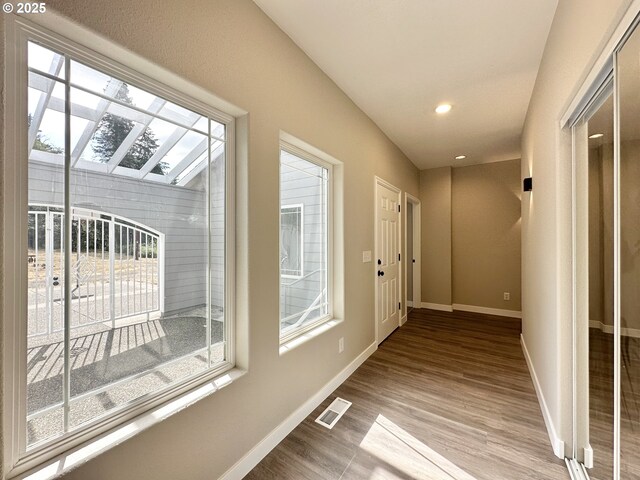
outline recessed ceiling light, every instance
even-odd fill
[[[466,156],[464,155],[458,155],[460,156],[456,156],[455,159],[458,160],[462,160],[466,158]]]
[[[452,108],[453,107],[449,104],[441,104],[437,106],[435,110],[436,113],[441,114],[448,113]]]
[[[605,135],[602,133],[597,133],[595,134],[591,135],[590,134],[589,139],[595,139],[603,137]]]

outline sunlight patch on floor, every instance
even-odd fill
[[[384,463],[376,462],[368,478],[370,480],[474,480],[477,479],[466,472],[382,415],[378,415],[375,421],[360,444],[360,448]]]

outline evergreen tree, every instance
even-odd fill
[[[92,142],[92,147],[96,160],[105,163],[109,162],[113,155],[133,128],[134,121],[107,112],[100,121]],[[119,164],[120,166],[139,170],[153,155],[158,147],[158,142],[151,128],[146,128],[134,143]],[[133,106],[133,101],[129,94],[128,84],[123,83],[115,95],[115,99]],[[164,175],[168,166],[165,162],[159,162],[150,172]]]
[[[43,135],[41,130],[37,130],[36,137],[34,142],[33,149],[52,153],[57,154],[63,153],[64,149],[52,145],[47,137]],[[28,127],[30,127],[33,119],[31,114],[28,114]]]

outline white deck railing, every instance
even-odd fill
[[[72,212],[72,273],[71,316],[70,323],[72,328],[100,323],[110,322],[115,327],[115,320],[140,316],[144,319],[156,318],[163,310],[163,246],[164,235],[148,227],[125,218],[92,210],[74,208]],[[61,208],[49,205],[29,205],[28,258],[28,336],[45,335],[62,331],[64,324],[64,215]]]
[[[311,313],[324,307],[327,305],[326,296],[326,287],[320,291],[318,296],[310,300],[310,304],[305,308],[284,317],[280,319],[282,332],[288,331],[302,324],[308,318]],[[317,269],[299,278],[287,283],[281,283],[282,293],[282,309],[291,308],[290,304],[290,299],[291,291],[296,289],[302,283],[310,279],[312,276],[325,273],[325,269]],[[293,320],[296,321],[290,325],[287,324]]]

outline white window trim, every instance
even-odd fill
[[[335,279],[336,271],[334,263],[335,224],[336,220],[335,211],[335,192],[334,169],[341,168],[342,163],[327,154],[288,134],[281,132],[279,154],[283,151],[326,169],[328,173],[327,184],[327,292],[327,313],[314,321],[283,335],[281,324],[281,312],[279,307],[278,325],[281,349],[281,354],[288,350],[291,345],[300,337],[306,336],[310,339],[316,335],[307,335],[311,332],[336,319],[334,313],[335,288],[336,284]],[[279,160],[279,170],[281,167],[281,160]],[[283,285],[279,282],[281,290]]]
[[[90,458],[228,384],[244,372],[235,368],[235,118],[247,113],[203,89],[55,13],[49,12],[28,19],[14,14],[6,15],[5,71],[7,98],[5,116],[5,133],[3,170],[5,185],[4,196],[15,201],[4,202],[1,208],[5,223],[4,236],[3,269],[5,278],[13,280],[3,284],[3,347],[4,401],[3,424],[4,450],[3,475],[12,477],[39,470],[48,460],[84,450],[81,462]],[[26,157],[26,128],[20,128],[26,107],[27,63],[27,40],[36,41],[100,70],[111,74],[169,100],[210,117],[226,125],[226,216],[225,317],[231,320],[225,322],[228,360],[217,367],[172,386],[158,394],[149,394],[112,414],[97,419],[80,428],[26,451],[26,321],[26,267],[20,245],[26,245],[26,213],[28,202],[28,163],[18,160]],[[52,475],[57,475],[78,464],[70,461],[63,461]],[[110,444],[104,440],[119,431]],[[37,478],[51,478],[44,473]],[[25,94],[13,95],[23,89]]]
[[[281,278],[294,279],[292,280],[300,279],[305,276],[304,261],[304,204],[300,203],[296,204],[291,204],[281,205],[280,209],[282,214],[282,210],[285,209],[299,208],[301,221],[300,228],[300,245],[299,249],[300,253],[300,275],[285,274],[281,274]]]

